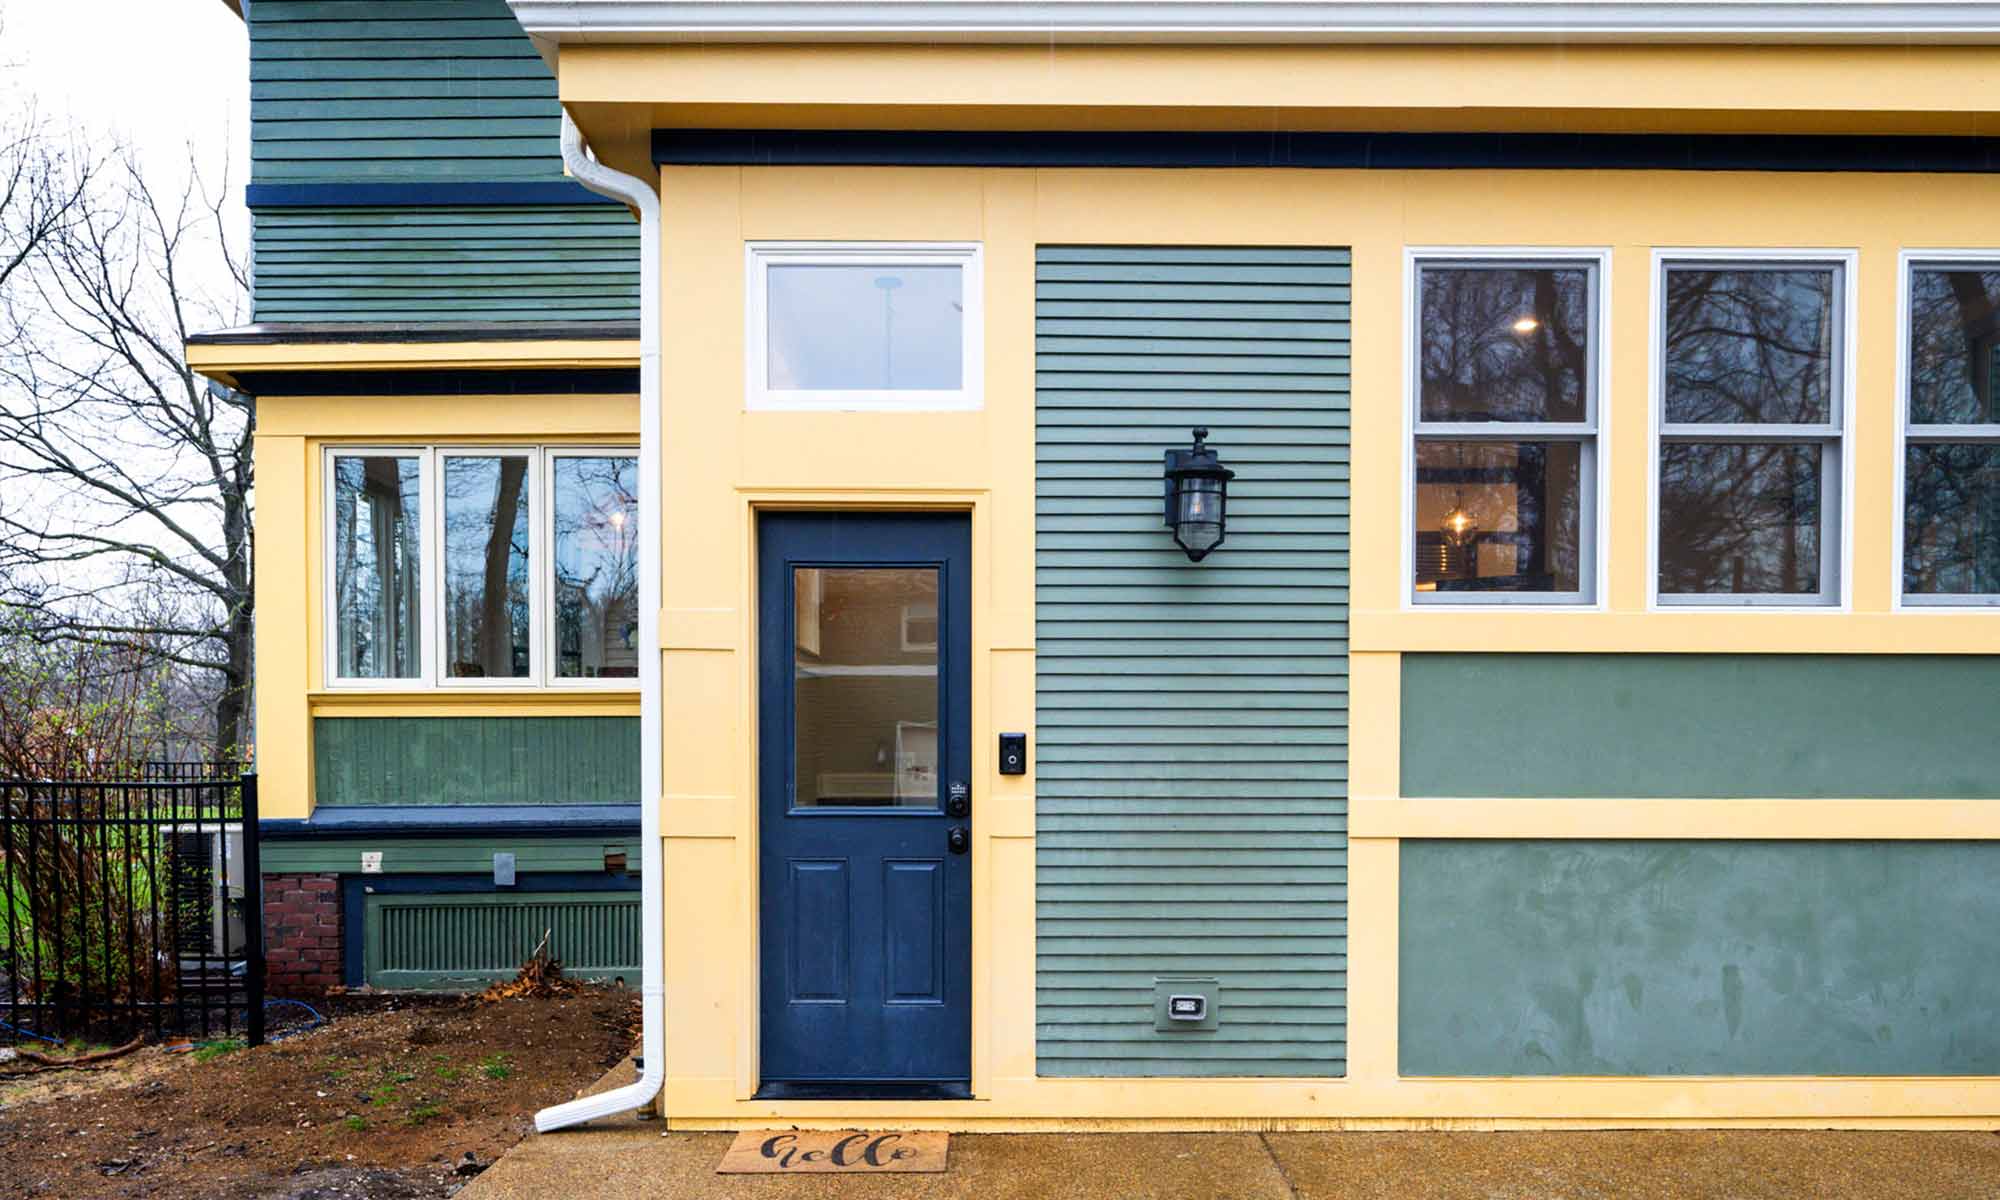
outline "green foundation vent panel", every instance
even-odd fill
[[[595,980],[622,980],[635,987],[639,979],[641,950],[641,905],[638,891],[584,893],[373,895],[365,897],[364,964],[366,983],[384,989],[477,990],[496,980],[511,978],[547,932],[552,956],[560,962],[566,975]]]

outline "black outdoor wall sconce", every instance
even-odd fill
[[[1165,453],[1164,488],[1166,525],[1173,530],[1174,539],[1191,561],[1200,562],[1225,538],[1227,483],[1236,473],[1222,464],[1216,452],[1203,444],[1210,432],[1205,428],[1194,428],[1191,449],[1168,449]]]

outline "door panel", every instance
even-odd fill
[[[856,514],[770,514],[760,520],[760,687],[761,1051],[763,1096],[964,1095],[970,1064],[970,819],[964,799],[969,778],[970,526],[965,516]]]

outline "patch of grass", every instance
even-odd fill
[[[389,1081],[393,1083],[404,1083],[414,1081],[417,1077],[417,1073],[408,1071],[393,1072],[388,1077]]]
[[[385,1107],[391,1104],[396,1100],[398,1095],[397,1088],[392,1084],[382,1084],[367,1093],[366,1103],[375,1107]]]
[[[342,1124],[348,1131],[357,1133],[364,1132],[369,1128],[369,1122],[366,1117],[359,1115],[350,1115],[343,1120]]]
[[[405,1118],[406,1123],[413,1126],[423,1124],[442,1115],[444,1110],[440,1104],[425,1104],[412,1109]]]
[[[508,1056],[504,1053],[495,1053],[480,1060],[479,1065],[481,1072],[486,1078],[494,1080],[505,1080],[511,1076],[512,1066]]]
[[[190,1055],[195,1063],[206,1063],[245,1048],[246,1043],[238,1038],[205,1043],[195,1048]]]
[[[455,1081],[460,1078],[463,1073],[463,1068],[451,1066],[440,1066],[435,1069],[435,1074],[440,1079],[448,1081]]]

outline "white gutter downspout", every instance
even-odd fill
[[[642,909],[642,1073],[636,1083],[541,1110],[535,1116],[536,1130],[543,1133],[647,1106],[661,1092],[664,1076],[664,963],[663,852],[660,825],[662,787],[660,615],[662,558],[660,209],[658,191],[639,178],[605,167],[589,155],[579,130],[565,110],[561,135],[562,157],[571,175],[586,188],[636,208],[640,221],[640,437],[638,450],[640,503],[639,610],[638,630],[642,760],[640,810]]]

